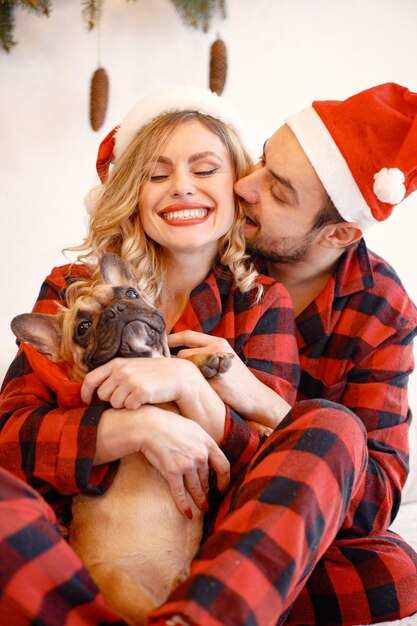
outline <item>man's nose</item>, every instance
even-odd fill
[[[236,181],[234,186],[234,190],[237,195],[241,197],[250,204],[254,204],[258,201],[259,197],[258,187],[259,171],[258,169],[254,169],[253,171],[244,177]]]

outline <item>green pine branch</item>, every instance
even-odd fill
[[[30,10],[38,14],[42,14],[48,16],[50,12],[51,8],[51,0],[12,0],[11,4]]]
[[[13,38],[14,26],[14,8],[13,3],[9,2],[2,2],[0,5],[0,40],[2,48],[7,52],[10,52],[12,46],[16,44]]]
[[[186,25],[207,32],[210,26],[213,16],[218,9],[223,20],[226,16],[226,0],[171,0],[180,17]]]
[[[217,10],[222,18],[226,18],[226,0],[171,0],[171,1],[183,22],[187,26],[207,32],[214,15]],[[15,11],[17,7],[26,9],[35,13],[48,16],[52,8],[52,0],[0,0],[0,45],[8,53],[16,43],[14,39]],[[89,30],[93,30],[100,19],[104,0],[81,0],[82,10],[82,16]]]
[[[100,20],[102,11],[103,4],[103,0],[82,0],[82,15],[85,22],[89,30],[93,30],[97,24]]]
[[[39,14],[48,16],[51,9],[51,0],[0,0],[0,43],[3,49],[8,53],[16,42],[13,37],[15,24],[15,16],[14,12],[16,7],[21,7]]]

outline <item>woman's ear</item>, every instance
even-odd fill
[[[359,241],[363,234],[361,229],[357,223],[353,222],[341,222],[334,224],[330,224],[324,227],[320,235],[319,242],[323,247],[332,248],[345,248]]]

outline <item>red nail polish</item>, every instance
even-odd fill
[[[209,503],[207,501],[201,506],[203,507],[201,507],[203,511],[207,512],[209,509]]]
[[[193,518],[193,514],[192,513],[191,508],[188,508],[185,512],[186,516],[191,520]]]

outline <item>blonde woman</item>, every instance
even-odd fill
[[[89,406],[66,410],[54,405],[53,393],[20,353],[8,373],[2,397],[3,428],[0,433],[0,449],[20,451],[16,454],[5,454],[5,467],[36,487],[41,487],[54,501],[57,493],[101,493],[108,488],[116,468],[114,462],[135,450],[141,450],[167,479],[178,507],[185,514],[189,513],[190,497],[202,508],[207,508],[208,474],[210,466],[216,471],[219,485],[224,488],[229,480],[229,459],[236,474],[249,460],[259,445],[259,437],[241,418],[251,418],[273,428],[284,418],[294,401],[298,372],[298,362],[291,302],[285,289],[270,278],[258,276],[245,253],[242,231],[242,214],[232,186],[250,167],[250,160],[237,135],[233,108],[215,94],[186,86],[143,98],[100,146],[97,167],[102,183],[89,195],[90,225],[84,244],[78,247],[80,263],[55,268],[44,283],[34,311],[51,312],[61,303],[75,297],[97,274],[97,261],[107,252],[119,254],[130,263],[142,289],[164,315],[171,347],[195,351],[207,349],[235,351],[236,357],[228,374],[210,385],[191,364],[183,359],[115,359],[88,374],[82,388],[82,397]],[[176,418],[151,404],[175,400],[182,414]],[[92,401],[94,390],[107,407]],[[47,458],[39,452],[48,446]],[[29,456],[24,452],[28,444],[32,451]]]

